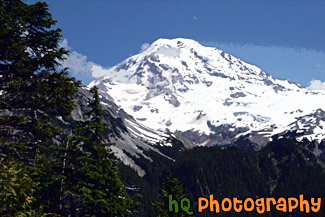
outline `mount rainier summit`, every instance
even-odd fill
[[[253,146],[248,149],[258,150],[271,140],[273,136],[293,134],[298,141],[308,141],[314,144],[310,149],[317,155],[321,155],[325,139],[325,111],[325,91],[312,91],[298,84],[285,80],[275,79],[258,67],[245,62],[216,48],[203,46],[194,40],[179,38],[177,39],[160,39],[151,44],[146,50],[125,60],[107,71],[107,75],[91,82],[88,87],[96,85],[100,90],[101,96],[111,100],[131,116],[141,125],[149,127],[158,132],[170,133],[188,146],[204,146],[238,144],[248,140]],[[133,132],[134,136],[141,137],[141,133]]]

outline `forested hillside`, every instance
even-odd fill
[[[172,157],[174,161],[162,157],[152,152],[149,156],[153,159],[153,163],[146,159],[133,159],[140,163],[147,173],[143,178],[137,177],[132,170],[123,166],[121,170],[122,178],[138,190],[143,196],[142,200],[145,205],[142,216],[156,216],[154,209],[150,207],[151,201],[158,200],[160,192],[158,185],[161,189],[164,181],[169,176],[177,178],[183,185],[185,193],[191,198],[193,210],[197,212],[197,206],[196,202],[198,197],[206,195],[213,194],[215,198],[221,199],[227,197],[235,197],[243,199],[248,197],[255,198],[269,197],[280,198],[297,197],[301,194],[304,194],[305,198],[315,198],[320,197],[324,200],[325,190],[325,171],[323,162],[296,142],[288,139],[280,139],[272,142],[258,152],[247,152],[235,147],[231,147],[223,149],[219,147],[198,147],[188,150],[183,149],[179,147],[164,147],[160,150]],[[255,216],[292,216],[292,213],[283,213],[273,209],[270,213],[259,214],[255,212],[245,213],[219,213],[217,216],[240,216],[244,215]],[[307,214],[302,212],[294,211],[294,216],[324,216],[325,212],[323,207],[319,212]],[[216,216],[216,214],[207,210],[195,216]]]

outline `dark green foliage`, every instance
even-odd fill
[[[34,202],[32,208],[38,213],[42,212],[43,207],[49,206],[48,201],[44,196],[50,192],[51,180],[52,169],[58,159],[54,159],[51,146],[53,138],[60,133],[58,128],[54,125],[52,120],[58,116],[69,115],[74,106],[74,96],[80,83],[69,77],[66,70],[60,70],[59,62],[63,60],[63,55],[68,52],[57,45],[61,38],[60,29],[51,29],[56,22],[48,11],[48,7],[46,3],[39,2],[29,5],[19,0],[0,0],[0,6],[0,126],[0,148],[1,158],[6,159],[3,166],[17,170],[18,166],[22,168],[17,175],[19,181],[26,180],[22,192],[26,201],[18,200],[14,207],[21,207],[15,211],[25,214],[30,213],[30,201]],[[20,191],[20,184],[10,186],[2,186],[7,190]],[[12,201],[3,199],[3,207],[13,206]],[[4,170],[0,178],[12,176],[9,170]],[[0,197],[4,197],[10,193],[5,191]],[[9,210],[1,210],[0,216]],[[0,183],[8,185],[8,181]]]
[[[58,214],[76,216],[124,216],[137,205],[126,194],[125,186],[118,177],[118,168],[110,158],[105,146],[109,145],[103,138],[104,123],[101,119],[103,113],[96,88],[92,89],[94,97],[89,106],[90,110],[85,115],[88,119],[80,124],[66,140],[65,144],[60,144],[59,139],[63,136],[54,121],[59,117],[65,118],[69,116],[75,104],[74,97],[80,84],[73,78],[69,77],[66,69],[60,70],[60,63],[67,52],[64,48],[60,48],[58,44],[61,38],[61,30],[51,28],[56,22],[48,11],[48,4],[40,2],[29,5],[19,0],[0,0],[0,139],[1,169],[0,186],[1,190],[0,199],[1,203],[0,210],[0,216],[57,216]]]
[[[188,196],[184,193],[184,192],[182,184],[177,178],[175,178],[168,176],[164,181],[162,185],[161,191],[159,195],[162,202],[156,201],[152,203],[155,208],[156,208],[159,217],[179,216],[180,217],[184,216],[188,216],[179,206],[179,213],[169,212],[168,207],[169,209],[169,195],[172,195],[172,199],[179,202],[180,204],[181,199],[182,199]]]
[[[318,160],[314,155],[307,150],[296,144],[291,140],[281,139],[271,143],[259,152],[260,166],[262,171],[266,171],[264,174],[271,188],[272,188],[271,195],[275,197],[296,197],[300,194],[304,194],[304,198],[321,197],[324,201],[325,189],[325,169],[320,167]],[[320,217],[325,215],[325,211],[323,207],[318,213],[313,213],[312,216],[318,216]],[[293,216],[306,216],[306,214],[295,211]],[[287,214],[282,216],[288,216]]]
[[[106,146],[113,145],[104,141],[103,132],[105,124],[102,120],[102,111],[96,86],[90,90],[94,94],[94,98],[90,103],[90,111],[86,113],[87,121],[80,123],[80,127],[75,130],[74,135],[68,138],[66,143],[64,163],[64,171],[62,179],[61,199],[60,203],[63,203],[63,213],[73,216],[125,216],[129,210],[133,209],[135,204],[127,195],[124,185],[118,175],[118,168],[115,164],[109,157],[109,153],[106,149]]]
[[[1,176],[0,189],[0,210],[1,216],[9,216],[31,215],[29,216],[35,215],[35,211],[32,208],[32,204],[35,200],[35,197],[33,197],[33,193],[38,185],[28,174],[28,168],[22,163],[14,160],[10,158],[0,158],[0,172]]]
[[[149,152],[145,153],[153,159],[153,163],[143,158],[133,158],[146,172],[142,183],[137,179],[133,182],[132,176],[128,174],[128,180],[125,173],[132,173],[132,170],[122,170],[122,177],[129,183],[133,183],[140,188],[139,191],[143,196],[143,203],[146,204],[151,201],[160,201],[158,188],[163,188],[161,180],[165,179],[168,174],[178,179],[183,185],[185,194],[189,195],[195,211],[197,197],[210,194],[214,194],[214,198],[219,200],[226,197],[238,197],[240,200],[248,197],[254,198],[261,197],[298,197],[300,193],[305,195],[305,198],[316,197],[320,197],[324,200],[323,195],[325,195],[325,170],[320,167],[315,156],[295,142],[287,139],[280,139],[269,144],[260,151],[255,153],[247,152],[234,147],[222,149],[218,147],[199,147],[188,150],[185,150],[180,147],[162,147],[158,149],[163,153],[171,153],[175,161],[170,160],[155,153]],[[288,213],[282,213],[278,211],[268,213],[261,215],[256,212],[244,213],[219,213],[218,216],[242,216],[246,214],[250,216],[293,216]],[[314,216],[323,217],[325,211],[322,206],[321,212],[310,214],[295,212],[294,216]],[[141,213],[141,216],[156,216],[155,211],[146,205],[147,209]],[[207,211],[199,214],[195,213],[195,216],[217,216]]]
[[[38,2],[32,5],[28,5],[18,0],[0,0],[0,71],[1,75],[0,86],[0,112],[1,116],[0,120],[1,144],[1,151],[19,158],[28,160],[35,159],[36,151],[41,148],[54,136],[57,131],[51,120],[54,116],[69,115],[73,108],[74,104],[73,100],[76,90],[80,83],[76,82],[74,78],[70,78],[65,70],[58,71],[59,61],[63,60],[63,55],[68,52],[62,48],[59,48],[58,44],[61,38],[60,29],[50,29],[56,22],[48,11],[48,7],[46,3]]]

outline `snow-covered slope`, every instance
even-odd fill
[[[289,130],[301,134],[301,136],[297,137],[298,141],[300,141],[305,138],[306,138],[310,141],[314,140],[319,142],[320,143],[325,137],[325,113],[323,110],[319,109],[317,111],[311,114],[309,114],[305,116],[297,118],[297,121],[289,125]]]
[[[154,42],[148,49],[137,55],[131,57],[110,69],[107,75],[90,83],[88,87],[97,85],[103,93],[108,93],[107,97],[112,97],[115,103],[144,125],[163,132],[169,131],[183,136],[194,145],[222,145],[232,143],[241,136],[250,135],[251,140],[262,146],[274,135],[291,129],[298,120],[303,120],[302,116],[313,114],[319,109],[325,108],[325,91],[311,91],[295,83],[276,79],[256,66],[247,63],[218,49],[210,47],[205,47],[193,40],[179,38],[177,39],[160,39]],[[315,122],[313,126],[313,132],[307,137],[311,139],[317,138],[320,142],[325,136],[321,128],[315,127],[321,123]]]

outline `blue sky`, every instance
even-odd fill
[[[155,1],[125,0],[120,1],[88,0],[48,0],[50,11],[58,22],[57,26],[63,29],[64,45],[70,48],[70,60],[66,65],[71,67],[71,73],[86,84],[93,79],[91,68],[92,64],[106,69],[113,66],[130,56],[139,53],[143,44],[153,42],[159,38],[175,38],[180,37],[193,39],[204,45],[217,47],[245,61],[258,66],[276,78],[291,80],[308,86],[312,80],[320,80],[318,83],[321,89],[325,85],[325,66],[325,0],[289,0],[285,1],[275,0],[252,0],[242,1],[236,0],[206,1],[165,1],[159,0]],[[36,2],[30,0],[26,3]]]

